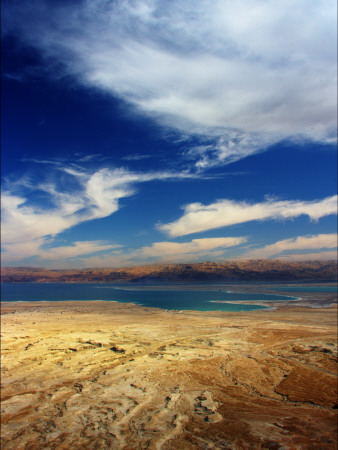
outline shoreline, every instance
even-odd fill
[[[222,284],[213,285],[215,289],[210,289],[210,285],[206,284],[198,286],[186,284],[182,290],[182,285],[172,285],[168,286],[162,285],[160,290],[158,285],[145,285],[146,290],[152,291],[157,290],[175,291],[175,290],[192,292],[197,291],[202,291],[217,292],[223,290],[228,294],[258,294],[273,296],[280,296],[289,299],[277,300],[270,299],[268,300],[230,300],[205,300],[213,304],[244,305],[265,307],[255,309],[235,311],[233,312],[261,312],[273,308],[277,310],[297,307],[298,306],[314,308],[322,308],[337,304],[337,295],[335,292],[329,293],[298,291],[293,293],[291,285],[288,293],[282,293],[275,289],[281,285],[241,284],[226,285]],[[74,301],[78,304],[81,302],[99,302],[125,304],[132,304],[140,308],[153,308],[165,311],[167,310],[181,312],[190,312],[195,311],[209,313],[218,311],[227,313],[232,311],[212,310],[184,309],[180,308],[172,309],[159,306],[144,306],[141,302],[137,302],[118,300],[95,299],[91,300],[73,299],[67,300],[19,300],[9,301],[3,300],[0,304],[20,302],[24,303],[63,302],[70,302]],[[126,285],[133,287],[135,291],[144,291],[133,285]],[[296,287],[301,287],[298,283]],[[231,290],[227,289],[231,286]]]

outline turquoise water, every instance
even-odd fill
[[[327,293],[337,293],[337,285],[331,286],[293,286],[289,285],[291,286],[276,287],[272,288],[276,291],[293,292],[302,292]]]
[[[265,306],[236,304],[237,301],[285,301],[297,298],[291,296],[234,292],[213,288],[200,290],[196,288],[186,289],[171,286],[151,287],[147,286],[99,284],[78,283],[74,284],[54,283],[2,283],[1,288],[1,301],[66,301],[95,300],[114,301],[128,303],[133,303],[144,306],[172,310],[225,311],[245,311],[265,309]],[[231,303],[217,303],[226,301]]]

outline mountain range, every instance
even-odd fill
[[[314,261],[288,262],[277,260],[250,260],[246,261],[208,262],[188,264],[171,264],[151,265],[117,268],[100,268],[70,269],[62,270],[26,267],[2,267],[1,282],[95,282],[124,283],[134,282],[145,283],[181,283],[236,282],[244,281],[257,282],[289,282],[294,281],[317,282],[337,281],[337,261]]]

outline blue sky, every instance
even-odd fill
[[[280,259],[284,260],[335,259],[337,252],[337,205],[336,4],[330,0],[286,0],[278,3],[264,0],[160,1],[152,0],[24,1],[3,0],[2,5],[2,265],[56,268],[117,267],[141,264],[232,260],[237,259]]]

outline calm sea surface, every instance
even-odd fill
[[[227,311],[247,311],[267,308],[260,305],[243,305],[235,302],[242,301],[282,301],[296,299],[296,297],[254,293],[228,292],[225,287],[204,288],[200,290],[196,287],[182,289],[178,286],[141,286],[81,283],[72,284],[56,283],[1,283],[1,301],[61,301],[100,300],[133,303],[147,307],[153,307],[170,310]],[[230,303],[217,303],[226,301]]]
[[[337,285],[327,286],[296,286],[288,285],[290,286],[276,287],[272,288],[277,291],[292,292],[304,292],[325,293],[337,293]]]

